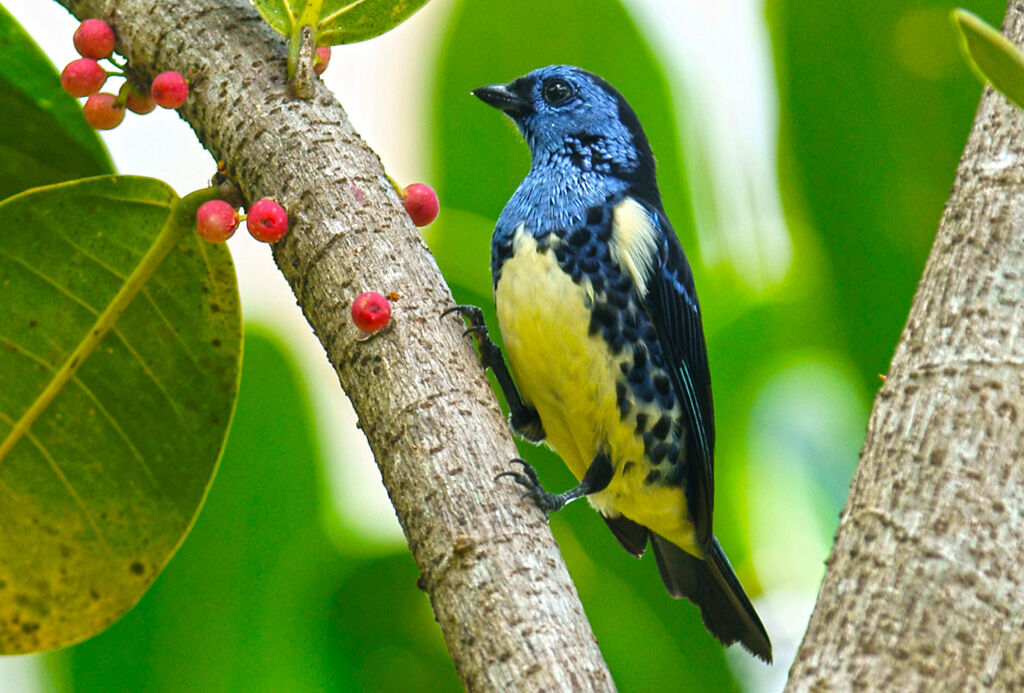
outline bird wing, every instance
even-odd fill
[[[706,552],[710,550],[712,538],[714,424],[710,376],[701,316],[691,269],[673,228],[662,210],[636,200],[632,213],[620,215],[628,225],[647,224],[650,241],[647,261],[632,267],[641,303],[654,327],[667,362],[671,383],[682,404],[684,419],[687,426],[685,459],[669,482],[680,482],[684,487],[690,514],[695,527],[697,544]],[[637,207],[643,210],[643,216],[637,217]],[[636,277],[641,271],[646,277]]]

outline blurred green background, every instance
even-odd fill
[[[583,503],[574,504],[551,521],[619,690],[779,690],[805,625],[863,438],[869,408],[906,318],[982,90],[959,57],[947,3],[893,0],[771,1],[757,11],[770,42],[771,90],[778,120],[773,188],[778,190],[789,252],[756,282],[729,254],[706,255],[700,245],[729,246],[722,205],[697,213],[715,175],[715,141],[684,125],[697,119],[699,95],[679,89],[688,77],[715,66],[691,64],[682,72],[665,47],[642,28],[643,0],[463,0],[446,3],[444,18],[421,67],[429,86],[421,117],[428,120],[427,159],[443,214],[425,233],[458,300],[491,307],[488,244],[493,221],[528,167],[528,153],[510,122],[465,95],[472,87],[511,79],[542,64],[568,61],[598,72],[619,88],[637,111],[656,153],[667,210],[692,261],[705,317],[718,421],[716,532],[773,636],[777,665],[769,670],[737,650],[726,652],[704,631],[695,607],[667,598],[650,557],[638,562],[621,550],[598,517]],[[309,399],[285,341],[256,327],[248,331],[239,406],[219,474],[196,527],[171,565],[136,609],[102,636],[46,658],[53,688],[64,691],[451,691],[460,688],[424,595],[416,589],[416,568],[404,548],[360,538],[331,507]],[[567,488],[574,482],[554,455],[523,445],[549,489]],[[981,0],[963,5],[998,26],[1006,2]],[[289,414],[266,426],[266,401]],[[750,204],[724,195],[727,206]]]

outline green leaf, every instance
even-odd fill
[[[962,49],[971,66],[982,80],[990,83],[1016,105],[1024,109],[1024,56],[1018,48],[998,31],[976,15],[959,7],[950,14],[960,33]]]
[[[201,242],[193,231],[195,206],[180,203],[169,186],[153,179],[107,176],[31,190],[1,202],[0,286],[4,289],[5,313],[0,332],[0,654],[52,649],[85,639],[111,624],[137,601],[170,559],[191,526],[215,471],[236,398],[241,345],[239,304],[233,267],[226,246]]]
[[[309,399],[300,370],[278,336],[248,326],[238,406],[218,474],[189,539],[156,584],[123,620],[97,637],[47,658],[53,669],[67,679],[55,687],[57,691],[141,691],[163,693],[182,691],[456,691],[459,685],[424,592],[415,588],[417,568],[405,547],[358,546],[356,537],[333,534],[334,515],[322,504],[329,497]],[[267,426],[267,402],[286,414]]]
[[[253,4],[264,20],[276,31],[286,37],[290,37],[295,27],[295,23],[305,6],[305,0],[252,0]]]
[[[428,0],[325,0],[321,3],[307,0],[253,0],[253,4],[267,23],[278,32],[290,38],[299,26],[307,24],[315,28],[316,45],[335,45],[363,41],[380,35],[400,24],[425,4]]]
[[[83,177],[112,173],[112,166],[98,136],[85,122],[79,102],[62,90],[56,70],[16,21],[0,5],[0,105],[0,193],[0,200],[30,188]]]
[[[317,45],[334,45],[357,42],[369,39],[384,33],[403,22],[424,5],[428,0],[337,0],[324,0],[320,23],[317,30]]]

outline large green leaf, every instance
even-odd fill
[[[318,30],[318,45],[332,45],[359,42],[382,34],[403,22],[424,5],[428,0],[337,0],[325,0]]]
[[[137,601],[176,550],[194,519],[214,473],[235,403],[241,343],[239,303],[232,262],[226,247],[201,242],[193,231],[195,209],[179,203],[170,187],[151,179],[109,176],[32,190],[0,202],[0,284],[4,290],[5,313],[0,339],[0,653],[48,650],[89,637],[116,620]]]
[[[97,135],[85,122],[80,104],[61,89],[59,78],[53,66],[12,17],[0,5],[0,138],[0,200],[26,189],[72,179],[114,172],[109,159]]]
[[[302,13],[306,5],[305,0],[252,0],[255,7],[264,20],[276,31],[286,37],[290,37],[295,29],[298,18]]]
[[[951,15],[961,34],[963,51],[982,81],[987,81],[1019,107],[1024,107],[1024,56],[1018,48],[998,31],[975,14],[962,9],[956,9]]]
[[[429,0],[253,0],[256,9],[270,26],[283,35],[291,38],[299,26],[307,25],[314,28],[317,45],[333,45],[363,41],[380,35],[400,24],[425,4]]]
[[[58,690],[169,693],[180,691],[455,691],[459,683],[423,592],[415,588],[416,567],[407,550],[388,546],[386,556],[361,556],[368,548],[351,539],[337,546],[321,501],[326,498],[321,455],[316,444],[313,415],[300,372],[277,337],[248,327],[238,406],[217,477],[187,542],[153,588],[124,619],[99,636],[53,656],[55,668],[69,677]],[[267,402],[286,414],[267,426]]]

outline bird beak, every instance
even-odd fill
[[[471,93],[487,104],[499,109],[511,116],[526,114],[530,108],[530,104],[504,84],[485,86],[475,89]]]

